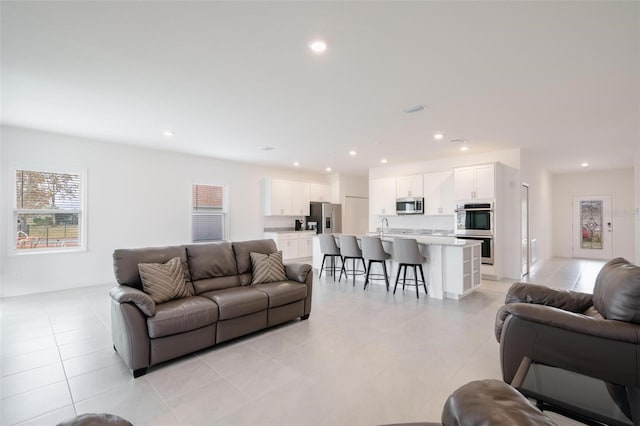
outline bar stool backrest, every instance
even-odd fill
[[[349,257],[358,258],[362,257],[362,252],[358,244],[355,236],[351,235],[340,235],[340,252],[343,257]]]
[[[361,238],[361,244],[362,254],[365,259],[370,260],[386,260],[392,257],[391,255],[385,252],[382,243],[381,239],[378,237],[369,236]]]
[[[339,255],[341,254],[340,250],[337,245],[334,236],[330,234],[319,234],[318,236],[320,241],[321,253],[328,255]]]
[[[394,260],[399,263],[406,264],[421,264],[425,262],[426,258],[422,255],[420,253],[417,241],[418,240],[405,238],[393,238],[393,246]]]

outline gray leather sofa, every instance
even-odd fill
[[[251,285],[252,273],[251,252],[270,254],[277,250],[274,240],[256,240],[235,243],[225,242],[208,244],[134,249],[118,249],[113,253],[114,271],[118,285],[110,290],[112,331],[114,348],[137,378],[146,373],[148,367],[237,337],[298,318],[307,319],[311,311],[313,275],[309,264],[284,265],[288,281]],[[144,292],[138,269],[138,263],[163,263],[175,257],[181,258],[186,281],[192,285],[195,295],[158,304]]]
[[[629,417],[640,420],[640,268],[621,258],[616,258],[606,263],[597,277],[593,295],[554,289],[534,284],[516,283],[509,289],[504,305],[497,312],[495,331],[496,337],[500,344],[500,356],[504,382],[511,383],[524,357],[536,362],[560,368],[602,380],[609,383],[610,390],[627,396],[629,405],[620,407]]]

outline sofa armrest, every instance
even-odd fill
[[[510,315],[532,322],[585,335],[634,344],[640,344],[640,325],[613,320],[600,319],[575,313],[552,307],[525,303],[513,303],[504,306],[498,311],[498,315],[505,319]]]
[[[556,289],[541,285],[516,282],[509,288],[505,300],[505,304],[518,303],[526,303],[549,306],[571,312],[581,313],[593,305],[592,295],[578,292]]]
[[[312,268],[309,264],[301,264],[295,263],[297,264],[285,264],[285,271],[288,279],[302,283],[305,283],[307,276],[310,272]]]
[[[151,316],[155,315],[156,304],[149,295],[135,288],[124,285],[117,285],[110,290],[109,294],[113,300],[121,304],[124,303],[133,303],[147,316]]]

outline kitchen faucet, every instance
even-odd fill
[[[381,223],[380,236],[383,237],[384,233],[384,229],[385,223],[388,230],[389,226],[388,219],[385,217],[383,217]]]

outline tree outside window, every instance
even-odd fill
[[[81,209],[81,175],[76,173],[58,173],[30,170],[16,170],[16,200],[15,213],[16,233],[15,250],[20,251],[45,251],[49,249],[56,249],[77,248],[82,246],[81,229],[82,214]]]

